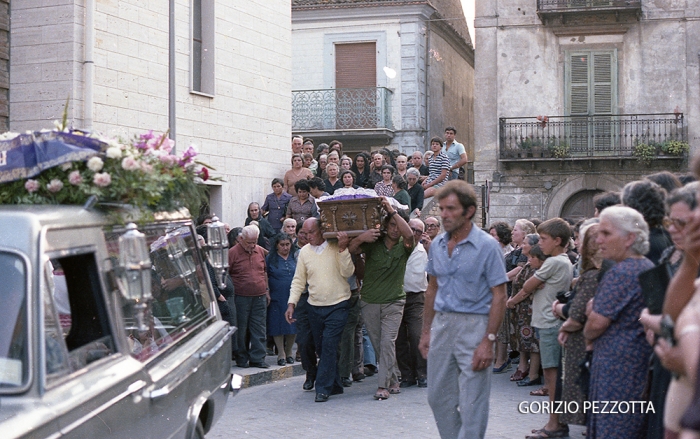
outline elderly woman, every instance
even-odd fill
[[[326,191],[329,195],[333,195],[335,190],[343,187],[343,183],[339,178],[339,168],[337,164],[333,163],[329,163],[326,167],[326,171],[329,177],[324,181]]]
[[[597,241],[602,257],[617,263],[604,274],[596,294],[587,307],[587,320],[583,333],[587,340],[593,343],[593,353],[589,399],[593,401],[643,401],[648,365],[651,348],[645,339],[644,330],[638,318],[645,305],[638,277],[640,273],[654,267],[653,263],[643,256],[649,251],[649,229],[642,215],[636,210],[623,206],[612,206],[601,212]],[[589,413],[587,438],[622,439],[644,437],[646,425],[646,413],[637,411],[634,413],[618,414]]]
[[[292,218],[296,220],[297,224],[302,223],[309,217],[319,217],[319,215],[316,204],[309,194],[310,188],[305,180],[295,182],[295,187],[297,195],[290,200],[287,210],[286,218]]]
[[[420,174],[419,170],[415,168],[409,168],[406,173],[406,178],[408,185],[407,191],[411,201],[412,217],[420,217],[424,202],[424,190],[421,184],[419,184]]]
[[[520,360],[517,371],[510,377],[511,381],[517,381],[519,386],[538,385],[543,382],[539,374],[540,364],[539,344],[534,336],[531,324],[532,312],[532,296],[525,293],[522,289],[525,283],[536,272],[537,268],[529,263],[531,248],[539,243],[539,235],[534,232],[525,236],[521,245],[523,255],[527,257],[528,261],[517,274],[513,280],[512,285],[513,296],[508,300],[506,305],[514,322],[515,343],[520,354]]]
[[[273,228],[266,218],[263,217],[259,204],[256,201],[249,204],[247,212],[248,214],[245,223],[246,227],[253,221],[257,222],[260,233],[258,239],[258,245],[259,245],[269,251],[270,249],[270,243],[272,239],[276,234]]]
[[[505,255],[505,260],[506,270],[509,281],[507,284],[507,297],[513,296],[515,292],[513,290],[512,283],[522,269],[527,263],[527,255],[523,251],[523,245],[525,238],[528,234],[534,234],[536,230],[535,226],[529,221],[525,219],[517,219],[511,234],[512,242],[515,246],[513,250]],[[506,314],[498,334],[497,353],[500,348],[501,359],[497,363],[501,368],[506,360],[506,354],[505,349],[510,342],[512,352],[519,352],[519,334],[515,334],[518,323],[517,312],[506,309]],[[526,376],[528,358],[526,353],[520,353],[520,358],[524,364],[519,363],[519,368],[511,377],[512,381],[519,381]]]
[[[580,260],[581,274],[574,288],[568,312],[568,317],[559,330],[558,342],[564,347],[562,400],[568,402],[575,401],[581,408],[587,399],[587,389],[580,385],[581,373],[580,365],[586,360],[587,354],[585,339],[582,331],[587,319],[585,313],[587,303],[596,294],[598,286],[598,275],[602,260],[596,240],[598,236],[598,224],[584,225],[580,230]],[[586,413],[581,411],[561,414],[560,421],[564,424],[586,425]],[[561,316],[564,305],[556,303],[556,314]]]
[[[294,240],[296,239],[296,231],[297,223],[295,219],[291,218],[286,218],[283,223],[283,226],[281,232],[289,236]]]
[[[361,152],[355,157],[355,161],[351,168],[351,170],[355,173],[356,177],[356,184],[360,187],[366,188],[369,184],[370,178],[370,164],[371,160],[369,155],[367,153]]]
[[[316,170],[315,175],[320,178],[323,179],[327,178],[326,167],[328,162],[328,158],[327,154],[323,154],[318,157],[317,162],[318,160],[318,166]]]
[[[340,160],[340,166],[341,170],[350,170],[352,167],[352,160],[349,156],[345,155],[343,155]]]
[[[283,233],[277,236],[273,244],[274,248],[266,258],[266,262],[270,295],[270,300],[267,313],[267,335],[272,337],[276,346],[278,354],[277,365],[293,364],[292,348],[296,337],[296,328],[294,323],[287,323],[284,314],[286,312],[292,280],[295,272],[297,263],[295,254],[291,251],[293,238]]]
[[[392,178],[394,175],[394,168],[390,165],[384,165],[379,169],[383,180],[376,183],[374,189],[378,196],[383,196],[392,197],[394,193],[392,186]]]
[[[446,154],[442,151],[443,144],[442,139],[438,137],[431,138],[430,148],[432,153],[429,160],[429,176],[422,184],[425,191],[425,197],[428,198],[434,196],[436,190],[445,184],[448,180],[448,173],[451,167],[449,159]],[[427,151],[425,157],[428,157]]]
[[[291,159],[292,169],[286,172],[284,178],[284,187],[289,194],[293,196],[297,195],[295,187],[295,183],[300,180],[305,180],[310,177],[313,178],[313,173],[307,168],[303,166],[304,162],[301,154],[293,154]]]
[[[334,150],[332,150],[328,155],[328,164],[333,163],[334,163],[339,166],[340,166],[340,157],[338,152]]]
[[[284,191],[284,183],[282,179],[274,178],[271,184],[273,192],[267,195],[264,203],[261,209],[263,214],[267,213],[267,220],[277,234],[282,227],[282,221],[284,220],[286,208],[292,196]]]
[[[621,195],[621,201],[623,205],[634,209],[641,213],[649,228],[649,251],[645,256],[655,264],[657,264],[661,255],[666,248],[672,245],[669,233],[663,227],[663,221],[666,215],[666,209],[665,200],[666,192],[657,184],[650,180],[645,179],[628,183],[623,189]]]

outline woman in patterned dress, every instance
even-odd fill
[[[607,271],[599,285],[596,295],[587,306],[588,319],[584,328],[584,337],[593,343],[593,356],[592,360],[589,401],[643,401],[649,359],[652,349],[646,341],[643,327],[638,318],[645,307],[638,276],[641,272],[653,268],[654,264],[643,256],[649,251],[649,229],[642,215],[634,209],[622,206],[612,206],[601,212],[597,241],[602,257],[617,262]],[[587,421],[587,438],[624,439],[644,437],[647,418],[645,412],[640,410],[626,413],[602,413],[590,412]]]
[[[581,246],[580,251],[582,272],[574,288],[568,314],[568,318],[560,328],[558,337],[560,344],[564,347],[562,400],[567,402],[575,401],[581,408],[587,399],[587,389],[580,385],[581,371],[580,364],[585,361],[587,354],[585,339],[582,331],[586,321],[585,311],[587,303],[597,293],[599,269],[602,261],[596,240],[598,235],[598,224],[581,227],[580,234]],[[586,425],[586,416],[582,409],[576,412],[561,414],[560,423],[567,424]],[[557,305],[557,314],[561,315],[560,307],[565,305]]]

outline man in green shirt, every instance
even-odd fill
[[[353,254],[364,253],[366,257],[366,267],[361,296],[362,315],[372,343],[379,359],[378,381],[378,389],[374,396],[375,399],[386,399],[391,394],[399,394],[400,373],[396,363],[395,342],[402,317],[405,300],[403,285],[406,263],[414,247],[413,233],[407,222],[406,214],[397,212],[384,196],[382,204],[388,214],[384,222],[386,232],[383,236],[377,228],[368,230],[351,241],[348,248]]]

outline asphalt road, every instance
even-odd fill
[[[327,403],[314,403],[315,391],[306,392],[302,390],[303,375],[245,389],[229,401],[224,415],[217,425],[206,435],[207,439],[228,438],[390,438],[440,438],[427,399],[427,389],[412,387],[403,389],[401,394],[391,396],[388,400],[376,401],[372,397],[376,389],[376,377],[370,377],[346,389],[343,395],[332,396]],[[507,373],[493,376],[490,405],[489,423],[486,437],[490,439],[524,438],[532,429],[544,427],[547,415],[519,413],[519,406],[523,401],[544,402],[547,398],[530,396],[529,391],[538,387],[518,387],[508,380],[512,370]],[[571,438],[582,438],[583,427],[571,425]]]

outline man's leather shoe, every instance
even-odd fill
[[[245,363],[236,363],[236,366],[242,368],[249,368],[249,363],[247,362],[243,362]]]
[[[250,366],[253,367],[259,368],[266,369],[270,367],[266,362],[262,361],[263,362],[250,362]]]
[[[303,390],[308,391],[312,390],[314,388],[315,378],[307,376],[307,377],[303,385]]]
[[[361,373],[356,373],[352,375],[353,382],[354,381],[359,382],[365,378],[366,377],[365,374]]]
[[[425,377],[423,378],[418,378],[417,383],[418,387],[423,388],[427,388],[428,386],[427,378]]]
[[[416,381],[414,380],[406,380],[400,382],[400,388],[405,388],[410,387],[416,385]]]
[[[336,387],[334,386],[331,391],[330,395],[337,395],[342,394],[344,393],[344,389],[341,387]]]
[[[352,380],[348,377],[342,377],[341,380],[343,387],[351,387],[352,385]]]
[[[317,393],[315,398],[315,402],[327,402],[330,396],[322,393]]]

